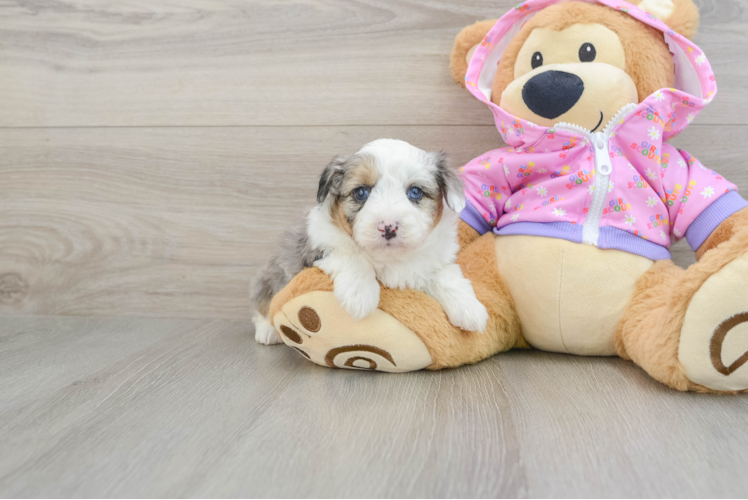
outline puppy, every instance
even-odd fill
[[[457,233],[458,214],[465,205],[462,182],[455,172],[448,167],[444,153],[428,153],[400,140],[380,139],[366,145],[353,156],[334,158],[322,173],[317,196],[318,205],[308,213],[305,226],[285,234],[279,251],[261,271],[252,286],[251,296],[255,311],[256,341],[265,344],[281,343],[268,315],[271,298],[305,267],[318,266],[333,279],[335,296],[343,308],[357,321],[372,313],[379,304],[380,284],[390,288],[421,290],[438,301],[453,324],[467,331],[484,331],[488,320],[487,310],[477,299],[470,282],[464,276],[455,261],[458,250]]]

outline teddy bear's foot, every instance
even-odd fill
[[[686,312],[683,324],[678,351],[678,357],[688,379],[697,384],[716,391],[742,391],[748,389],[748,252],[732,261],[707,279],[693,296]]]
[[[294,298],[283,305],[273,318],[274,327],[280,332],[283,342],[316,364],[329,367],[390,372],[405,372],[423,369],[432,364],[432,359],[428,349],[416,334],[393,317],[379,309],[364,319],[356,321],[344,311],[331,291],[313,291]]]

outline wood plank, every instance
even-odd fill
[[[537,352],[512,352],[457,370],[394,375],[333,370],[313,365],[286,346],[257,347],[246,322],[181,319],[6,317],[0,320],[0,497],[558,497],[740,497],[748,487],[745,421],[748,398],[677,393],[655,382],[631,363],[615,358],[586,358]]]
[[[516,5],[516,0],[469,0],[458,4],[445,0],[427,2],[318,0],[286,0],[281,2],[222,0],[92,2],[85,0],[19,2],[10,0],[0,6],[0,126],[168,126],[245,125],[488,125],[492,120],[482,105],[453,83],[448,70],[448,57],[454,37],[461,28],[477,20],[498,17]],[[699,119],[702,124],[748,124],[748,99],[743,86],[748,77],[748,15],[741,0],[700,0],[703,26],[696,40],[706,50],[720,83],[720,95]]]
[[[283,228],[299,221],[305,207],[313,205],[318,174],[334,154],[354,151],[367,141],[384,136],[400,137],[427,149],[446,149],[458,164],[499,145],[495,129],[488,127],[304,127],[296,128],[216,128],[28,129],[4,130],[0,139],[0,314],[36,314],[248,318],[247,287],[258,266],[268,259]],[[675,141],[748,191],[748,172],[744,156],[737,148],[725,150],[724,144],[740,144],[748,129],[742,126],[704,127],[694,126]],[[675,255],[680,263],[687,264],[693,255],[688,245],[680,245]]]

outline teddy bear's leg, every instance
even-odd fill
[[[644,276],[639,279],[634,296],[625,311],[616,331],[616,351],[622,358],[632,360],[657,380],[673,388],[680,390],[687,390],[691,388],[677,357],[681,321],[684,311],[676,311],[673,304],[673,295],[686,272],[669,260],[662,260],[655,263]]]
[[[732,392],[748,390],[748,225],[721,240],[719,245],[703,254],[700,261],[683,271],[670,261],[660,261],[639,281],[636,294],[619,326],[617,334],[617,350],[622,357],[631,359],[658,380],[675,389],[705,392]],[[737,215],[736,219],[745,218],[748,222],[748,211]]]
[[[490,316],[486,333],[465,332],[450,324],[440,305],[432,298],[422,293],[410,290],[382,289],[379,307],[372,315],[359,321],[354,321],[339,305],[332,292],[333,285],[329,277],[317,268],[305,270],[272,300],[270,315],[282,340],[313,362],[325,366],[354,369],[373,369],[381,371],[409,371],[421,369],[438,369],[476,362],[513,347],[525,347],[513,301],[497,270],[493,235],[487,234],[467,245],[457,257],[463,273],[472,283],[478,298],[486,307]]]

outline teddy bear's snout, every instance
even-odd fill
[[[539,74],[527,81],[522,90],[522,96],[525,103],[530,110],[537,115],[547,119],[554,119],[562,115],[574,107],[581,97],[584,91],[584,84],[582,79],[574,74],[561,71],[550,70]]]

